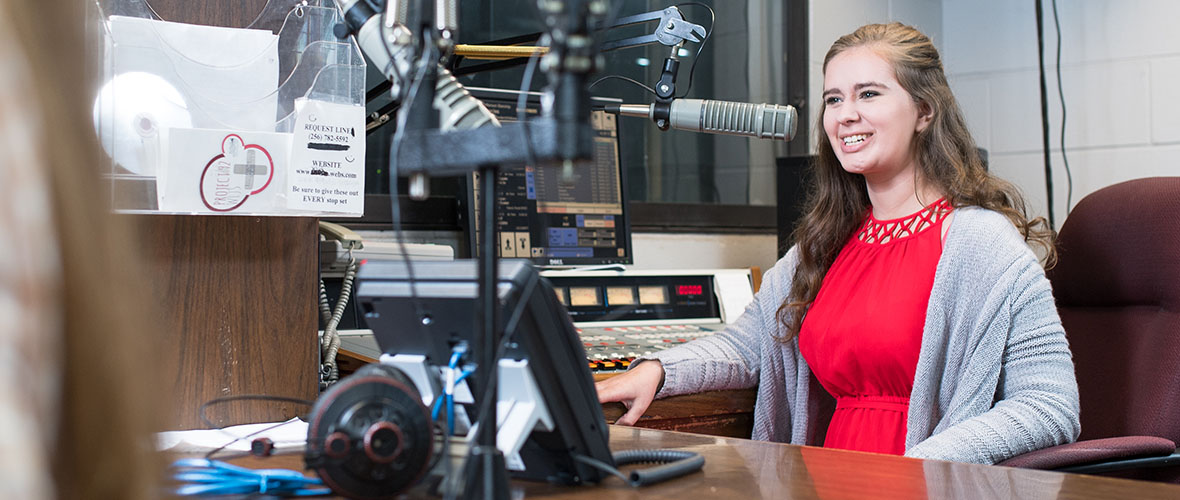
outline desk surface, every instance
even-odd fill
[[[658,499],[663,498],[784,498],[829,500],[875,498],[894,499],[931,498],[1109,499],[1113,498],[1180,499],[1180,486],[1082,475],[935,461],[735,439],[649,429],[611,426],[611,448],[615,451],[645,448],[676,448],[702,453],[707,459],[702,472],[642,489],[631,488],[613,477],[596,486],[568,487],[513,481],[513,497]],[[248,458],[233,460],[237,464],[253,467],[302,469],[302,461],[299,455],[285,455],[266,459]]]

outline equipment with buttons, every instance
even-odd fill
[[[542,273],[553,285],[559,300],[565,304],[586,351],[588,367],[595,373],[624,371],[636,358],[722,331],[726,322],[724,303],[739,311],[752,299],[749,270],[671,271],[550,271]]]
[[[626,370],[635,358],[660,351],[705,336],[711,335],[723,327],[714,325],[672,324],[623,327],[593,328],[579,328],[578,332],[586,350],[588,365],[592,372],[606,372]]]
[[[593,373],[622,372],[636,358],[719,332],[737,316],[730,311],[740,311],[753,299],[749,269],[724,269],[720,270],[668,271],[546,271],[541,273],[552,285],[559,302],[565,305],[586,351],[587,365]],[[376,360],[382,354],[371,331],[342,333],[341,348]]]

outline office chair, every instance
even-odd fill
[[[1180,483],[1180,457],[1175,443],[1180,440],[1180,177],[1157,177],[1129,181],[1103,188],[1082,199],[1066,219],[1058,237],[1058,264],[1047,273],[1074,358],[1081,402],[1081,434],[1079,442],[1040,450],[1012,458],[998,465],[1107,475]]]

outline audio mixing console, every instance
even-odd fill
[[[723,327],[718,325],[673,324],[663,324],[627,327],[591,328],[579,328],[578,333],[585,347],[589,368],[594,372],[608,372],[625,370],[635,358],[660,351],[698,338],[711,335]]]
[[[721,283],[735,283],[739,286],[745,286],[744,295],[751,295],[749,273],[745,270],[722,270],[718,271],[644,271],[614,272],[548,272],[543,274],[552,283],[560,301],[565,304],[586,350],[588,366],[594,372],[624,371],[635,358],[669,348],[719,331],[725,327],[721,295],[732,291],[723,291]],[[718,273],[738,274],[738,280],[717,280]]]
[[[541,273],[552,284],[560,302],[565,305],[583,343],[589,368],[596,373],[624,371],[635,358],[660,351],[722,330],[727,321],[733,321],[736,317],[727,317],[722,305],[724,296],[747,297],[732,308],[741,311],[752,296],[748,270],[671,271],[549,271]],[[380,357],[381,351],[370,331],[341,332],[341,349],[375,360]],[[724,289],[745,286],[745,290]],[[732,279],[719,279],[725,275]]]

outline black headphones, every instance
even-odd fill
[[[305,461],[307,468],[314,470],[333,492],[351,498],[362,499],[391,497],[416,484],[429,469],[434,451],[434,426],[428,409],[423,405],[420,394],[412,382],[402,371],[389,365],[372,364],[364,367],[333,385],[320,396],[310,412]]]

